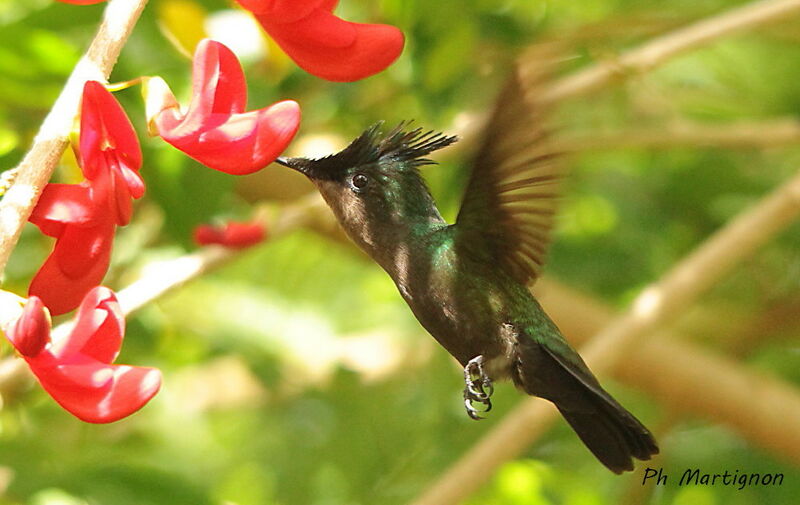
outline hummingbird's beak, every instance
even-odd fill
[[[277,157],[274,162],[297,171],[305,175],[310,178],[315,178],[313,167],[313,164],[307,158],[295,158]]]

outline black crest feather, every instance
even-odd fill
[[[405,121],[400,123],[382,138],[376,134],[373,140],[374,150],[377,157],[371,162],[384,158],[390,158],[400,161],[411,161],[416,166],[435,164],[433,160],[424,157],[432,152],[450,145],[458,140],[456,136],[447,136],[442,133],[431,130],[425,131],[420,127],[410,130],[404,130],[410,125],[411,121]],[[377,123],[369,130],[376,130],[380,127],[381,123]]]
[[[315,172],[322,173],[340,168],[367,165],[389,158],[393,160],[410,162],[415,167],[436,163],[425,156],[434,151],[450,145],[457,140],[457,136],[447,136],[442,133],[433,131],[425,131],[420,127],[410,130],[405,130],[412,121],[403,121],[386,134],[382,134],[380,130],[383,122],[378,122],[371,126],[339,153],[315,160],[305,160],[309,163],[314,165]]]

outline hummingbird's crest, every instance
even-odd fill
[[[457,141],[457,136],[448,136],[433,130],[426,131],[420,127],[408,130],[412,120],[401,122],[386,134],[382,134],[381,129],[384,121],[379,121],[368,128],[340,152],[317,159],[295,158],[278,160],[278,162],[303,171],[313,167],[314,175],[319,178],[327,174],[331,178],[340,171],[353,167],[369,165],[385,160],[404,162],[401,166],[408,167],[417,167],[436,163],[425,157],[432,152],[445,147]]]
[[[377,157],[371,161],[388,158],[398,161],[410,162],[415,167],[437,163],[425,157],[432,152],[445,147],[457,141],[457,136],[447,136],[442,133],[433,130],[425,131],[420,127],[410,130],[405,130],[413,121],[402,121],[383,137],[375,136],[373,142]],[[380,128],[381,122],[374,124],[370,130]]]

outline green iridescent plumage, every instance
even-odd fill
[[[603,389],[578,354],[569,345],[528,289],[538,276],[543,265],[555,213],[562,170],[558,154],[552,150],[533,94],[544,76],[541,68],[518,68],[500,96],[475,159],[456,224],[445,223],[417,168],[432,162],[425,156],[454,142],[456,138],[417,129],[406,132],[406,122],[382,136],[379,124],[370,128],[339,153],[317,160],[301,158],[282,159],[278,162],[302,172],[313,181],[350,237],[392,277],[406,302],[425,329],[465,367],[465,407],[473,419],[491,408],[492,381],[509,378],[524,392],[552,401],[594,455],[614,473],[633,469],[632,458],[647,459],[659,451],[650,432]]]

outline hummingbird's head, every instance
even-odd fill
[[[344,228],[353,239],[370,253],[376,248],[392,246],[391,240],[409,227],[428,224],[433,220],[441,222],[441,217],[418,170],[419,166],[435,163],[424,156],[457,141],[456,137],[422,129],[404,130],[408,123],[404,121],[385,135],[380,132],[381,122],[371,126],[339,153],[318,159],[296,158],[279,158],[277,162],[303,173],[314,183]]]

